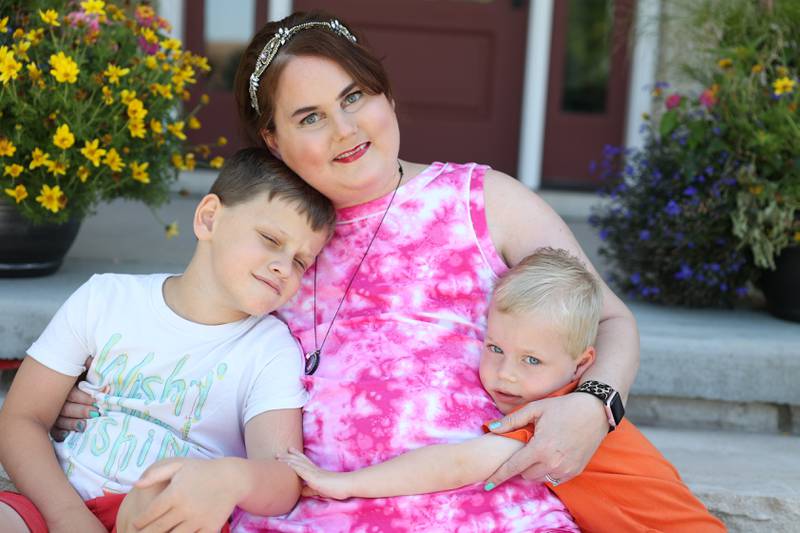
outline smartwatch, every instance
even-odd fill
[[[596,397],[602,401],[604,405],[609,424],[609,432],[613,431],[619,424],[624,416],[625,410],[619,393],[610,386],[601,382],[590,380],[579,385],[574,392],[580,392],[587,393]]]

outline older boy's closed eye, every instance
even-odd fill
[[[301,408],[308,397],[301,383],[302,353],[285,325],[269,314],[295,294],[304,273],[326,243],[336,218],[331,203],[263,149],[241,150],[226,163],[210,193],[199,202],[193,223],[198,241],[194,256],[182,275],[95,275],[71,296],[28,352],[0,413],[0,459],[23,495],[0,493],[1,530],[106,531],[113,527],[120,507],[119,532],[147,526],[155,530],[223,528],[235,505],[259,514],[283,514],[295,505],[301,488],[297,476],[273,456],[302,443]],[[89,420],[83,432],[73,432],[54,449],[46,435],[88,355],[94,356],[83,389],[94,397],[97,415]],[[137,488],[122,501],[138,480]]]
[[[579,379],[593,362],[602,295],[599,283],[576,259],[563,250],[541,249],[523,260],[500,279],[494,291],[488,314],[488,323],[480,365],[480,380],[502,414],[511,413],[537,400],[562,395],[575,390]],[[638,430],[625,420],[609,436],[583,474],[561,486],[556,479],[549,478],[553,489],[569,509],[591,510],[573,517],[582,530],[721,532],[725,529],[686,488],[675,471]],[[480,437],[459,443],[435,445],[413,450],[390,460],[354,472],[332,472],[319,468],[296,448],[279,456],[309,484],[304,493],[339,499],[358,497],[375,498],[426,493],[449,490],[484,481],[534,436],[535,428],[531,425],[518,430],[502,434],[487,433]],[[487,483],[484,490],[492,490],[495,484]]]

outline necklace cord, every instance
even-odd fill
[[[398,160],[399,179],[386,208],[375,231],[372,236],[359,262],[349,280],[342,297],[339,303],[323,338],[322,343],[318,345],[317,328],[317,308],[316,304],[317,270],[317,258],[314,263],[313,286],[313,317],[314,329],[315,351],[312,355],[316,355],[317,360],[314,365],[312,370],[306,373],[312,374],[318,365],[322,349],[333,327],[334,323],[354,281],[358,274],[363,263],[367,256],[369,251],[379,232],[398,191],[404,175],[402,164]]]

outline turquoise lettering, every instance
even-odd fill
[[[169,398],[173,401],[175,406],[174,413],[177,417],[181,414],[186,392],[186,384],[185,380],[175,378],[189,358],[189,355],[185,355],[179,361],[166,381],[160,399],[162,403]]]
[[[166,433],[163,438],[159,452],[156,461],[166,458],[173,457],[183,457],[188,455],[190,449],[188,443],[181,442],[173,435],[169,433]]]
[[[128,434],[128,428],[130,420],[130,415],[125,415],[123,421],[122,426],[112,448],[108,459],[104,468],[104,472],[106,476],[111,476],[112,472],[112,468],[122,447],[125,446],[126,450],[119,462],[118,467],[114,472],[117,473],[126,469],[129,463],[131,457],[137,445],[137,440],[136,436],[132,434]]]
[[[95,456],[99,456],[107,450],[110,444],[110,437],[108,433],[108,426],[115,426],[119,424],[116,421],[110,418],[106,418],[97,423],[98,429],[92,440],[92,443],[90,447],[91,453]]]
[[[155,431],[151,429],[148,432],[148,436],[140,452],[136,463],[138,467],[142,467],[144,465],[155,435]]]

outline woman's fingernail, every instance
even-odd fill
[[[84,421],[79,421],[76,425],[76,430],[80,432],[83,432],[85,428],[86,424]]]
[[[68,435],[68,431],[62,431],[60,432],[59,433],[59,438],[61,441],[65,440]]]
[[[489,482],[485,484],[484,489],[485,491],[489,491],[493,490],[496,486],[495,483],[491,482]]]
[[[92,418],[98,418],[100,415],[101,414],[97,411],[90,411],[89,415],[91,419]]]
[[[490,423],[488,426],[490,430],[498,429],[501,425],[502,424],[498,421],[497,421]],[[488,489],[486,490],[490,490],[492,489]]]
[[[96,403],[92,403],[92,405],[95,409],[99,410],[100,408],[99,404],[95,402]]]

